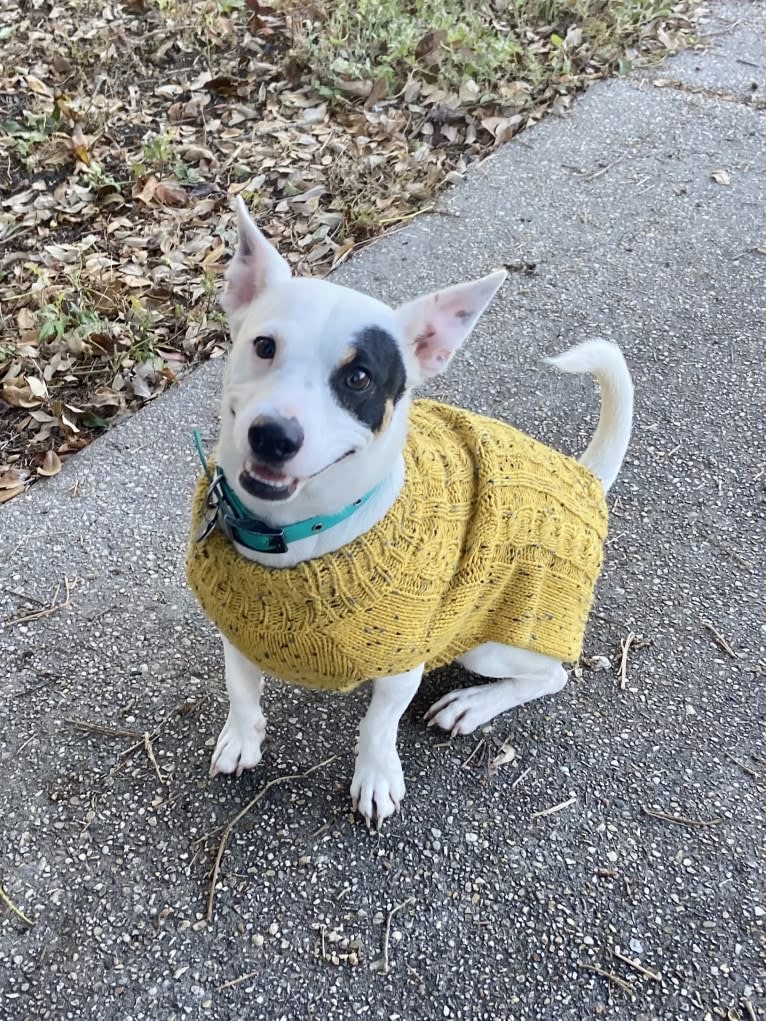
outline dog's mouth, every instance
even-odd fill
[[[239,481],[243,489],[251,495],[259,499],[274,501],[280,501],[290,499],[296,493],[299,486],[303,480],[280,472],[267,466],[248,459],[239,477]]]
[[[294,496],[303,483],[316,477],[353,454],[354,449],[348,451],[322,469],[303,479],[280,472],[266,465],[256,462],[252,459],[247,460],[239,477],[240,484],[245,491],[256,498],[272,501],[282,501],[287,500]]]

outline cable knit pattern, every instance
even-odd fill
[[[348,690],[367,679],[404,672],[424,661],[427,670],[442,666],[485,641],[496,641],[570,661],[578,659],[600,569],[607,530],[607,512],[602,485],[584,466],[505,424],[446,405],[421,399],[412,405],[406,451],[406,484],[389,513],[369,531],[340,550],[290,568],[267,568],[241,557],[218,528],[202,543],[189,542],[187,579],[209,618],[238,649],[268,673],[285,680],[325,690]],[[202,476],[194,497],[192,537],[199,523],[207,482]]]

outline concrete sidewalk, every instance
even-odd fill
[[[511,143],[448,194],[439,210],[353,260],[335,278],[393,302],[507,264],[516,269],[468,348],[432,393],[506,419],[570,453],[581,452],[593,427],[597,399],[591,381],[567,380],[541,367],[540,358],[593,334],[619,341],[636,376],[637,414],[633,447],[612,495],[611,539],[585,655],[610,657],[611,670],[583,669],[559,696],[499,719],[484,735],[447,742],[420,719],[438,687],[467,683],[458,669],[429,680],[401,724],[400,749],[409,789],[403,812],[373,837],[348,813],[354,732],[366,695],[332,699],[272,684],[266,698],[269,732],[262,766],[240,779],[206,777],[211,748],[224,717],[219,646],[184,585],[182,570],[189,497],[197,469],[189,434],[196,423],[212,443],[221,366],[213,363],[69,462],[61,474],[0,510],[0,686],[0,886],[34,926],[0,905],[0,1019],[344,1019],[528,1020],[766,1018],[766,680],[766,474],[766,291],[765,5],[739,1],[715,5],[708,51],[686,53],[655,71],[598,85],[563,119],[549,119]],[[223,826],[269,782],[314,770],[274,785],[234,828],[222,861],[212,923],[205,920],[210,873]],[[486,762],[507,739],[517,757],[490,779]],[[623,685],[619,675],[620,645],[633,633]],[[381,969],[387,915],[393,908],[386,975]]]

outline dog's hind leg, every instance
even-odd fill
[[[229,698],[229,709],[226,722],[221,732],[211,761],[210,776],[222,773],[234,773],[238,776],[246,769],[257,765],[261,758],[261,744],[265,735],[266,719],[261,709],[260,702],[263,686],[263,673],[257,666],[239,652],[227,639],[222,637],[224,651],[226,688]]]
[[[500,678],[491,683],[452,691],[437,701],[426,713],[429,726],[436,725],[454,735],[469,734],[501,713],[527,702],[562,689],[567,682],[567,673],[559,661],[540,654],[495,643],[487,643],[460,657],[459,662],[468,670],[489,678]]]

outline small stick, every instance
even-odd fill
[[[33,596],[23,592],[10,588],[4,587],[3,591],[20,599],[34,603],[41,607],[47,606],[44,602]]]
[[[573,795],[570,798],[563,802],[543,810],[533,813],[531,818],[535,819],[547,816],[556,813],[573,804],[577,801],[577,797]]]
[[[407,222],[415,218],[433,211],[435,206],[431,205],[407,214],[403,214],[388,218],[379,220],[379,225],[383,227],[400,223]]]
[[[620,639],[621,653],[622,651],[619,669],[620,679],[620,690],[625,690],[627,683],[627,664],[628,654],[632,644],[634,643],[636,636],[634,632],[630,631],[625,639]]]
[[[391,924],[393,916],[398,912],[410,904],[415,902],[415,897],[409,897],[403,902],[397,905],[388,913],[384,935],[383,948],[383,963],[381,971],[384,975],[389,972],[389,944]]]
[[[145,732],[143,736],[143,742],[145,751],[148,758],[154,769],[161,784],[168,783],[167,778],[163,777],[154,753],[152,741],[148,732]]]
[[[593,180],[601,176],[620,163],[625,158],[624,154],[597,171],[588,173],[581,175],[585,180]]]
[[[648,816],[676,824],[688,826],[698,826],[702,827],[713,826],[721,824],[722,819],[717,817],[709,820],[696,820],[683,816],[675,815],[652,809],[642,805],[642,811]]]
[[[513,789],[520,784],[529,773],[531,771],[531,767],[527,767],[511,784],[511,789]]]
[[[743,1005],[748,1014],[750,1021],[758,1021],[752,1002],[748,999],[743,999],[742,1002]]]
[[[64,722],[72,726],[81,731],[102,734],[107,736],[122,737],[141,738],[141,733],[134,730],[118,728],[114,728],[83,720],[72,718],[64,718]]]
[[[206,916],[208,922],[212,921],[214,912],[215,890],[222,860],[230,834],[238,822],[254,807],[259,803],[271,788],[283,783],[306,778],[316,771],[330,764],[337,757],[333,755],[322,762],[314,765],[301,774],[290,774],[274,778],[262,787],[258,793],[227,823],[205,835],[207,837],[222,829],[222,834],[214,862],[208,894]]]
[[[30,919],[21,909],[17,907],[5,891],[3,887],[0,884],[0,900],[14,913],[29,926],[33,926],[35,924],[34,920]]]
[[[64,579],[65,593],[65,597],[62,601],[57,602],[62,583],[57,584],[51,603],[51,604],[38,610],[29,612],[6,620],[7,625],[12,625],[34,621],[49,616],[58,610],[71,607],[71,594],[77,579],[72,583],[66,575]]]
[[[643,966],[638,962],[622,954],[616,949],[612,948],[611,952],[615,957],[633,968],[638,972],[654,981],[661,982],[661,974],[651,971]]]
[[[261,970],[256,970],[243,975],[237,978],[228,981],[217,987],[217,991],[219,992],[242,983],[261,974]]]
[[[486,742],[486,738],[481,738],[477,745],[476,745],[474,749],[461,765],[461,768],[466,768],[473,758]]]
[[[759,779],[761,778],[761,774],[746,763],[738,759],[727,751],[723,751],[727,758],[741,768],[746,773],[754,778]]]
[[[631,995],[634,993],[634,988],[631,983],[624,980],[614,973],[601,968],[599,966],[590,964],[585,962],[578,962],[580,967],[593,972],[607,979]]]
[[[730,644],[710,621],[702,620],[701,622],[703,626],[711,632],[717,645],[732,658],[737,659],[738,655],[734,650]]]

